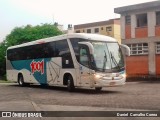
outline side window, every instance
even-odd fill
[[[80,30],[76,30],[76,33],[80,33]]]
[[[26,55],[26,59],[33,59],[31,58],[36,57],[35,52],[37,52],[33,49],[36,48],[32,46],[34,45],[30,46],[27,46],[25,49],[24,47]]]
[[[20,59],[19,52],[19,48],[15,48],[17,49],[12,49],[11,52],[11,60],[19,60]]]
[[[126,25],[130,25],[131,23],[131,16],[130,15],[126,15],[125,18],[125,23]]]
[[[30,48],[32,52],[29,52],[29,57],[32,59],[44,58],[45,56],[45,52],[47,51],[44,51],[44,47],[45,49],[44,45],[46,44],[40,44],[36,45],[30,46]]]
[[[91,33],[91,29],[87,29],[87,33]]]
[[[80,47],[80,63],[85,66],[89,67],[89,62],[88,49],[85,47]]]
[[[25,54],[25,58],[23,57],[25,59],[33,59],[44,58],[44,53],[45,55],[44,50],[44,46],[43,48],[44,44],[35,44],[37,45],[33,45],[25,47],[21,50],[25,51],[23,53]]]
[[[59,40],[61,41],[56,41],[55,44],[56,44],[55,51],[55,56],[58,57],[62,57],[62,68],[73,68],[73,62],[70,51],[67,41],[68,40]]]
[[[77,60],[78,62],[79,60],[79,52],[78,45],[79,39],[77,38],[74,38],[70,39],[74,52]]]
[[[21,60],[25,60],[26,59],[26,55],[27,51],[26,52],[26,47],[21,47],[23,48],[19,48],[19,52],[20,58]]]
[[[95,28],[94,32],[95,30],[95,33],[99,33],[99,28]]]
[[[47,47],[45,49],[47,50],[48,48],[48,55],[45,55],[46,58],[53,57],[55,57],[55,42],[50,42],[48,43],[47,43],[45,47]]]
[[[140,14],[136,15],[137,23],[137,27],[142,27],[147,26],[148,22],[147,24],[147,13],[143,13],[145,14]]]
[[[160,11],[157,11],[156,14],[156,25],[160,25]]]
[[[70,52],[69,49],[68,44],[66,40],[62,40],[60,41],[56,41],[56,47],[55,51],[56,57],[60,57],[64,55],[62,54],[66,54],[68,52],[69,53]]]
[[[24,49],[25,48],[15,48],[17,49],[12,49],[7,51],[7,56],[8,60],[13,60],[11,61],[17,60],[21,60],[26,59],[26,53]]]
[[[13,50],[7,50],[7,59],[9,60],[13,60]]]
[[[71,38],[70,40],[74,51],[75,53],[76,58],[79,63],[79,51],[78,42],[86,41],[86,40],[78,38]]]

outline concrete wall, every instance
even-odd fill
[[[118,41],[121,45],[121,38],[120,29],[120,25],[114,24],[113,27],[113,36],[117,41],[118,39]]]
[[[135,38],[135,30],[137,22],[136,21],[136,15],[135,14],[131,14],[131,38]]]
[[[156,20],[156,16],[155,11],[152,11],[147,13],[148,27],[148,37],[155,36],[155,32]]]
[[[121,29],[121,38],[122,40],[125,39],[125,16],[123,15],[122,14],[120,19]]]
[[[156,75],[156,70],[155,69],[156,65],[155,62],[156,48],[155,49],[156,44],[154,42],[150,41],[149,40],[148,47],[149,49],[148,54],[149,52],[148,59],[148,63],[149,67],[148,65],[149,69],[149,75]]]

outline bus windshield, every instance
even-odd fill
[[[108,43],[106,42],[91,42],[93,46],[94,50],[93,59],[92,64],[93,68],[96,68],[96,70],[106,72],[104,71],[109,71],[113,72],[114,71],[121,71],[119,70],[124,69],[124,62],[121,50],[118,44],[119,43],[113,42]]]

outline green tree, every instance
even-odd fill
[[[5,63],[5,61],[6,49],[11,46],[20,44],[32,41],[39,39],[55,36],[62,34],[63,34],[62,31],[60,31],[57,27],[57,26],[49,24],[43,24],[41,25],[33,26],[29,25],[20,27],[16,27],[12,30],[10,34],[6,36],[6,39],[1,43],[0,44],[0,76],[5,75],[6,68]]]
[[[24,43],[27,42],[33,41],[38,39],[50,37],[62,34],[62,33],[55,25],[47,24],[43,24],[41,25],[33,26],[29,25],[22,27],[18,27],[14,28],[11,32],[6,38],[6,42],[7,46],[11,46]]]
[[[5,71],[6,69],[5,70],[6,65],[5,54],[6,56],[6,51],[7,47],[6,47],[4,42],[3,42],[1,43],[0,44],[0,76],[1,76],[5,75]]]

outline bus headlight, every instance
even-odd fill
[[[99,79],[99,78],[103,77],[101,75],[97,74],[95,74],[95,78]]]
[[[124,78],[126,78],[127,75],[126,74],[122,74],[120,75]]]

